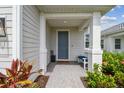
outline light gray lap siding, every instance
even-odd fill
[[[31,61],[29,62],[34,62],[34,69],[32,70],[35,70],[39,68],[39,56],[40,40],[40,11],[36,8],[38,7],[32,6],[31,6],[25,5],[27,6],[23,6],[23,16],[22,20],[23,24],[22,22],[23,37],[23,42],[22,40],[23,44],[23,59],[26,60]]]
[[[5,5],[7,6],[0,5],[0,17],[5,17],[6,19],[5,18],[6,22],[6,26],[5,24],[6,28],[7,37],[0,37],[0,72],[5,72],[4,68],[10,67],[11,62],[12,58],[12,20],[13,22],[12,17],[13,6]]]

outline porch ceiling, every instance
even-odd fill
[[[86,19],[48,19],[47,21],[50,26],[53,27],[79,27],[82,23],[82,25],[88,20]]]
[[[95,11],[100,11],[103,16],[106,12],[107,12],[115,6],[113,5],[39,5],[37,6],[41,12],[48,13],[91,13]]]

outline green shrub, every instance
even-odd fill
[[[102,67],[103,73],[108,74],[114,75],[116,71],[120,71],[124,72],[124,64],[120,63],[122,62],[123,59],[124,61],[124,53],[122,53],[112,52],[114,53],[105,51],[103,53],[103,63]]]
[[[118,60],[116,61],[120,61],[124,60],[124,52],[119,53],[117,52],[111,52],[103,51],[103,55],[102,56],[103,58],[103,62],[108,62]]]
[[[123,52],[119,53],[118,52],[114,52],[113,54],[113,58],[116,60],[117,60],[121,61],[124,60],[124,53]]]
[[[87,77],[88,87],[95,88],[107,88],[120,87],[124,87],[124,53],[110,52],[104,51],[103,54],[103,63],[100,67],[98,64],[94,64],[94,72],[87,72],[88,77],[87,75]]]
[[[95,63],[94,66],[94,70],[95,72],[99,72],[101,70],[101,66],[98,66],[100,65]]]
[[[115,74],[114,78],[118,87],[124,87],[124,73],[120,71],[117,71]]]
[[[114,75],[116,71],[121,70],[119,68],[121,64],[116,60],[111,61],[107,62],[108,63],[104,65],[103,63],[102,68],[102,72],[108,75],[111,75],[109,74]]]
[[[97,82],[99,88],[111,88],[116,87],[116,84],[114,78],[112,76],[108,76],[108,75],[103,74],[99,77],[101,78],[99,82],[98,80],[98,84]]]
[[[105,75],[105,74],[101,72],[101,66],[97,65],[99,64],[94,64],[94,72],[87,72],[87,76],[88,74],[87,79],[88,83],[88,87],[93,88],[111,88],[116,87],[116,83],[115,82],[114,77],[113,77],[110,75]]]
[[[120,71],[124,73],[124,64],[120,64],[119,69],[118,67],[118,71]]]
[[[102,54],[103,60],[103,62],[106,62],[114,60],[113,58],[113,54],[111,52],[103,51],[103,56]]]
[[[99,75],[100,74],[96,73],[87,72],[87,76],[88,74],[87,79],[88,83],[87,81],[88,84],[88,87],[93,88],[97,88],[97,80]]]
[[[114,78],[112,76],[108,76],[104,74],[102,74],[98,72],[89,72],[87,73],[88,75],[87,79],[88,83],[88,87],[93,88],[112,88],[116,87],[116,84]]]

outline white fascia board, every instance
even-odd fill
[[[48,19],[57,19],[62,18],[67,19],[72,18],[70,19],[74,18],[79,19],[84,19],[86,17],[91,17],[92,15],[92,13],[47,13],[43,15]]]

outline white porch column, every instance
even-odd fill
[[[17,5],[13,6],[13,7],[12,11],[13,9],[12,13],[13,17],[12,15],[12,21],[13,19],[12,24],[12,59],[16,59],[19,58],[17,59],[22,60],[23,59],[22,48],[22,40],[23,42],[22,37],[22,6],[20,5]]]
[[[43,69],[43,73],[44,75],[47,69],[47,54],[46,41],[46,20],[45,16],[42,16],[41,14],[40,19],[40,68]]]
[[[90,48],[88,57],[89,59],[88,65],[88,69],[89,71],[93,71],[94,62],[95,63],[101,64],[102,62],[102,57],[101,42],[101,27],[100,20],[101,16],[100,12],[94,12],[92,18],[91,17],[90,28]]]

